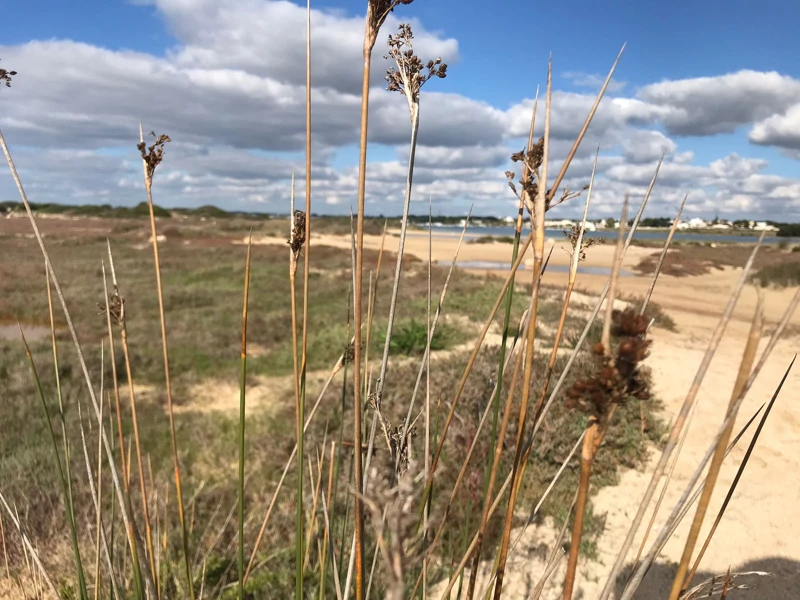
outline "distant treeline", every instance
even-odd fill
[[[800,237],[800,223],[775,223],[769,222],[779,228],[779,230],[776,235],[779,237]]]
[[[107,218],[140,218],[149,217],[149,207],[145,201],[132,207],[116,206],[105,204],[66,205],[53,203],[38,203],[30,202],[31,208],[39,214],[45,214]],[[227,211],[211,205],[202,206],[197,208],[183,208],[167,209],[154,204],[154,216],[162,218],[170,218],[174,215],[180,215],[222,219],[226,218],[243,217],[254,219],[266,219],[273,218],[271,214]],[[12,212],[24,212],[24,206],[19,202],[6,201],[0,203],[0,214]]]

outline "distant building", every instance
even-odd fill
[[[709,226],[705,220],[701,218],[694,218],[687,221],[680,220],[677,226],[677,230],[698,229],[703,229]]]
[[[756,222],[750,221],[750,228],[756,231],[778,231],[779,229],[778,227],[770,225],[764,221],[760,221]]]
[[[558,229],[568,229],[578,224],[572,220],[566,219],[562,219],[560,220],[545,220],[544,224],[545,228]]]

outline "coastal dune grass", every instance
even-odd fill
[[[310,7],[307,34],[305,205],[295,205],[294,178],[286,219],[246,219],[205,207],[198,220],[182,223],[153,202],[157,167],[169,157],[169,135],[139,141],[147,202],[127,211],[90,215],[148,219],[148,227],[124,223],[106,236],[43,235],[1,132],[0,141],[35,237],[1,237],[0,317],[19,324],[20,336],[0,336],[0,374],[9,402],[3,403],[0,474],[2,545],[8,579],[33,588],[33,597],[170,600],[188,598],[430,598],[439,583],[462,598],[508,597],[507,566],[523,527],[550,515],[570,547],[561,591],[565,600],[576,597],[580,562],[596,557],[603,516],[592,511],[591,496],[600,487],[618,482],[621,468],[642,468],[652,446],[662,452],[601,596],[609,598],[666,464],[679,449],[701,384],[746,281],[792,284],[788,266],[756,265],[761,243],[725,260],[743,269],[676,420],[669,428],[659,420],[660,403],[651,393],[647,360],[653,327],[674,328],[674,323],[650,298],[628,299],[618,273],[659,175],[660,161],[628,230],[626,197],[610,278],[591,311],[569,305],[592,241],[583,237],[595,174],[576,191],[561,187],[623,53],[619,53],[563,164],[551,164],[552,58],[545,92],[543,124],[536,125],[537,96],[525,149],[510,155],[522,174],[504,174],[518,204],[513,239],[474,238],[473,243],[509,242],[509,272],[484,278],[403,255],[410,208],[423,82],[447,75],[441,58],[424,62],[414,55],[411,26],[403,24],[389,40],[388,90],[405,95],[411,124],[407,181],[397,250],[366,251],[363,236],[387,231],[387,220],[366,218],[368,116],[373,50],[388,14],[413,0],[368,0],[365,28],[359,171],[355,217],[330,222],[320,230],[350,236],[349,250],[318,244],[312,189]],[[682,518],[700,496],[695,522],[699,530],[740,405],[800,302],[799,289],[756,363],[754,333],[719,431],[708,437],[709,450],[668,521],[632,569],[622,597],[629,599]],[[563,288],[540,284],[546,265],[544,221],[547,210],[585,195],[583,224],[567,234],[572,244],[571,268]],[[695,595],[694,535],[676,572],[670,599]],[[651,292],[670,255],[670,235],[658,256],[639,269],[652,273]],[[538,599],[559,559],[556,546],[533,594]],[[482,561],[492,565],[487,589],[476,587]],[[534,266],[520,279],[517,272],[530,247]],[[712,454],[711,476],[697,483]],[[627,299],[626,310],[614,310],[614,299]]]

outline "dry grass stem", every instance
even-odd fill
[[[194,600],[195,596],[193,578],[191,571],[188,532],[186,526],[180,468],[175,430],[172,388],[170,374],[168,341],[164,305],[161,268],[152,193],[153,178],[156,167],[162,162],[164,145],[172,140],[165,133],[157,136],[151,131],[151,135],[156,138],[155,142],[146,150],[140,123],[140,141],[137,147],[141,153],[143,161],[145,188],[147,194],[156,279],[162,342],[165,382],[171,441],[174,474],[176,490],[176,499],[181,530],[186,581],[190,599]],[[149,522],[146,526],[149,531]]]
[[[544,222],[547,200],[547,187],[552,99],[552,57],[548,64],[548,76],[546,96],[544,137],[542,162],[538,193],[535,199],[534,210],[531,216],[534,236],[534,256],[530,314],[530,322],[528,326],[524,370],[522,382],[522,395],[519,412],[515,453],[512,469],[512,480],[502,537],[498,554],[498,562],[494,596],[495,600],[499,600],[501,596],[512,521],[517,494],[521,483],[519,475],[520,464],[523,451],[523,437],[525,428],[528,403],[530,397],[539,295],[539,273],[543,264],[545,239]],[[552,189],[557,189],[557,182]]]
[[[655,287],[659,275],[662,269],[665,257],[670,246],[674,234],[680,221],[681,216],[686,202],[688,198],[688,192],[684,197],[677,213],[674,219],[658,260],[651,282],[646,293],[639,314],[643,314],[649,302]]]
[[[774,333],[755,367],[745,383],[739,395],[713,439],[711,444],[696,468],[685,490],[673,510],[660,534],[654,543],[650,553],[644,559],[632,577],[625,590],[622,600],[629,600],[636,589],[658,553],[669,538],[677,525],[687,504],[690,493],[699,479],[706,465],[710,460],[716,449],[718,440],[722,437],[737,413],[749,390],[769,356],[778,338]],[[778,396],[789,372],[787,369],[773,396],[774,398]]]
[[[694,402],[709,365],[718,347],[724,332],[733,314],[733,310],[745,284],[764,234],[762,233],[749,258],[736,285],[732,291],[725,309],[713,334],[690,389],[675,421],[666,444],[633,520],[628,533],[621,547],[616,560],[601,595],[600,600],[607,600],[640,524],[654,493],[658,482],[664,472],[671,454],[675,447],[691,407]]]
[[[46,584],[55,599],[60,600],[61,597],[46,571],[40,558],[39,554],[30,541],[23,529],[18,514],[12,511],[1,491],[0,493],[0,499],[12,523],[15,527],[22,540],[24,548],[26,549],[26,560],[29,554],[35,563],[39,574]],[[35,572],[29,567],[31,573]]]
[[[685,544],[683,553],[676,572],[670,594],[670,600],[677,600],[680,594],[685,591],[684,578],[687,572],[693,551],[716,484],[722,462],[728,442],[732,433],[736,415],[733,411],[736,400],[739,396],[749,376],[756,358],[757,351],[763,328],[763,306],[761,297],[759,296],[752,324],[730,400],[726,410],[729,417],[729,424],[718,441],[714,455],[712,459],[697,509]]]
[[[64,314],[68,329],[74,345],[81,369],[96,416],[99,418],[100,412],[98,402],[80,343],[60,285],[41,234],[4,138],[0,131],[0,143],[30,222],[51,276],[52,282]],[[123,490],[116,470],[113,466],[113,459],[107,439],[104,433],[104,445],[109,463],[112,467],[110,470],[117,494],[120,502],[123,518],[129,531],[133,531],[132,526],[132,512],[125,506]],[[144,578],[147,589],[151,596],[155,598],[155,587],[151,577],[147,573]],[[142,544],[137,535],[131,541],[131,550],[135,555],[138,545]]]
[[[777,394],[775,394],[768,404],[765,412],[756,430],[734,478],[703,545],[684,583],[684,588],[688,588],[710,543],[735,491],[739,481],[747,464],[774,403],[777,398]],[[787,374],[793,366],[796,356],[796,354],[787,370]]]

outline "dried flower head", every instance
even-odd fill
[[[342,364],[349,364],[353,362],[355,357],[355,346],[354,342],[349,343],[343,352],[343,357]]]
[[[523,177],[519,180],[526,200],[526,206],[531,214],[532,214],[534,204],[533,200],[538,196],[538,183],[540,174],[539,170],[543,162],[544,148],[544,139],[542,136],[537,142],[533,144],[527,152],[524,149],[511,155],[512,162],[522,162],[524,166],[523,171]],[[509,185],[519,198],[516,188],[510,180],[509,175],[514,176],[512,172],[506,172],[506,176],[509,180]],[[545,209],[549,209],[549,202]]]
[[[306,242],[306,231],[305,233],[306,213],[300,210],[295,210],[292,222],[292,228],[289,240],[287,242],[295,256],[297,256]]]
[[[563,230],[564,235],[569,239],[572,247],[572,253],[579,251],[578,261],[584,261],[586,257],[585,251],[594,245],[599,244],[603,244],[605,240],[602,238],[588,238],[584,236],[581,241],[580,249],[576,249],[581,230],[581,225],[573,225],[570,230]]]
[[[367,25],[365,42],[368,46],[370,52],[376,43],[379,31],[389,14],[393,11],[395,7],[402,4],[406,5],[411,4],[414,0],[369,0],[367,11]]]
[[[11,87],[12,76],[16,76],[18,72],[14,71],[7,71],[6,69],[0,68],[0,82],[4,82],[6,87]]]
[[[161,162],[163,158],[163,152],[165,143],[171,142],[170,136],[163,134],[157,136],[152,130],[150,135],[156,138],[155,142],[147,148],[144,141],[140,142],[137,146],[145,163],[148,182],[151,181],[156,168]]]
[[[647,356],[651,341],[643,339],[647,329],[647,319],[630,309],[623,311],[614,311],[612,315],[613,323],[612,333],[620,338],[615,354],[606,356],[602,343],[595,344],[594,351],[599,364],[594,375],[577,381],[567,392],[566,404],[568,408],[574,408],[598,418],[604,417],[613,404],[623,404],[630,396],[644,401],[650,398],[649,387],[640,370],[640,364]]]
[[[110,295],[107,303],[98,303],[99,315],[102,315],[105,319],[107,312],[110,313],[111,319],[119,325],[123,325],[125,320],[125,301],[116,290]]]
[[[413,45],[413,33],[409,24],[401,24],[398,28],[398,33],[388,38],[389,53],[383,57],[394,60],[398,68],[388,68],[386,78],[387,84],[387,90],[399,92],[405,95],[409,101],[410,109],[412,104],[418,104],[420,91],[423,85],[432,78],[446,78],[447,66],[440,57],[425,64],[414,54]]]

